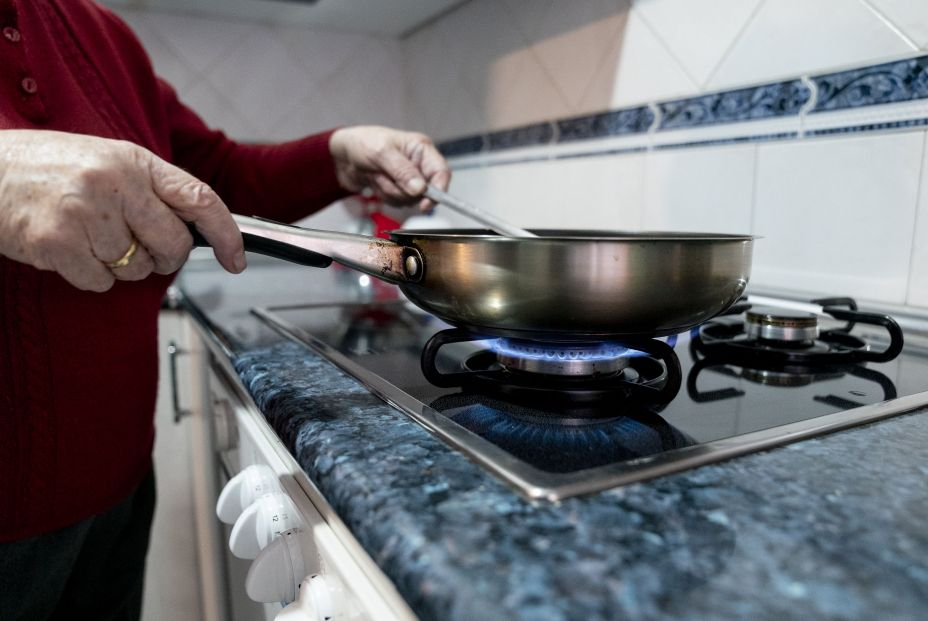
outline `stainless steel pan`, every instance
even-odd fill
[[[750,276],[753,236],[691,233],[613,233],[600,231],[536,230],[537,238],[507,238],[479,229],[392,231],[390,240],[297,227],[249,217],[235,216],[249,250],[321,268],[336,262],[398,285],[411,302],[451,324],[486,334],[564,341],[577,341],[647,337],[679,333],[701,323],[731,306],[743,292]]]

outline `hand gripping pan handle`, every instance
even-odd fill
[[[233,215],[242,233],[245,250],[304,265],[316,267],[328,267],[333,261],[391,283],[398,284],[421,281],[425,267],[421,253],[415,248],[402,246],[391,241],[367,236],[303,228],[260,218]],[[208,242],[197,232],[192,224],[188,224],[196,246],[209,246]]]

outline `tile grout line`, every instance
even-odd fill
[[[706,90],[709,84],[718,72],[724,62],[729,56],[736,45],[743,37],[748,28],[755,20],[766,0],[760,0],[751,13],[737,34],[726,48],[717,63],[707,75],[704,82],[700,87],[702,91]]]
[[[760,152],[760,144],[755,144],[753,149],[754,153],[754,157],[752,179],[751,202],[750,227],[750,235],[757,236],[757,228],[756,223],[757,217],[758,187],[758,179]]]
[[[635,14],[674,62],[683,72],[690,81],[696,88],[698,93],[701,94],[704,92],[704,87],[699,82],[691,73],[684,63],[680,60],[657,30],[645,17],[640,11],[635,11]],[[630,12],[635,10],[633,2]]]
[[[896,35],[903,40],[903,42],[914,50],[918,50],[921,48],[914,41],[882,11],[880,10],[868,0],[859,0],[865,7]]]
[[[798,136],[800,139],[805,138],[805,132],[806,116],[814,109],[818,102],[818,87],[816,82],[807,75],[800,76],[801,82],[809,89],[810,93],[809,100],[800,107],[799,114],[799,125]]]
[[[928,131],[923,131],[922,150],[920,160],[919,176],[915,204],[915,211],[913,223],[908,271],[906,281],[904,304],[914,306],[910,301],[910,295],[912,287],[913,272],[915,264],[916,244],[918,231],[920,208],[924,192],[923,186],[926,182],[925,175],[925,168],[928,161]]]

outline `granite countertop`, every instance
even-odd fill
[[[211,267],[186,267],[179,283],[189,303],[233,344],[235,368],[267,419],[355,536],[422,619],[464,620],[527,619],[922,619],[928,606],[928,444],[928,416],[917,413],[585,497],[553,504],[528,502],[317,355],[274,334],[247,311],[253,306],[361,299],[363,292],[341,272],[273,264],[254,264],[243,276],[231,277]]]

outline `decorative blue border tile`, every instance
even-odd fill
[[[837,110],[920,99],[928,97],[928,55],[869,67],[827,74],[813,78],[818,90],[818,99],[812,112],[833,111]]]
[[[437,147],[442,154],[446,157],[450,157],[466,155],[481,152],[484,148],[484,138],[480,135],[471,135],[440,142]]]
[[[661,113],[658,132],[800,115],[812,96],[810,89],[802,80],[797,79],[656,103]],[[487,134],[467,136],[439,143],[439,149],[448,157],[526,147],[646,133],[654,122],[654,112],[647,105],[561,119],[501,130]],[[876,65],[815,76],[816,100],[811,112],[825,112],[928,98],[928,55]],[[808,130],[803,136],[830,135],[928,126],[928,117]],[[658,150],[791,139],[801,137],[796,131],[679,142],[653,146]],[[604,150],[592,148],[587,151],[554,155],[557,160],[644,151],[645,147],[636,146]],[[513,164],[552,159],[544,155],[529,155],[524,157],[469,164],[467,168]]]
[[[557,143],[647,132],[654,120],[654,113],[646,106],[616,110],[564,119],[557,120],[558,136]]]
[[[549,122],[544,122],[492,132],[485,137],[490,151],[494,151],[531,146],[536,146],[550,143],[554,136],[554,125]]]
[[[808,102],[811,95],[810,89],[800,80],[792,80],[783,82],[758,86],[659,103],[661,114],[660,131],[690,128],[702,126],[798,115],[803,105]]]

